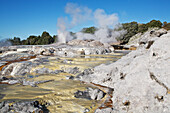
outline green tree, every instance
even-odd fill
[[[147,26],[150,27],[148,28],[155,27],[161,28],[163,24],[158,20],[153,20],[148,23],[147,22]]]
[[[41,36],[42,37],[37,39],[40,39],[38,41],[40,45],[42,45],[54,43],[55,39],[53,37],[52,38],[48,32],[44,31]]]
[[[148,26],[145,24],[138,24],[138,33],[143,33],[147,31],[148,30]]]
[[[122,40],[118,40],[122,42],[122,44],[124,44],[128,42],[131,37],[138,33],[138,23],[136,22],[129,22],[131,23],[126,23],[122,24],[123,27],[122,28],[128,32],[123,36],[124,37],[120,39]]]
[[[22,40],[21,43],[21,45],[27,45],[26,42],[26,40]]]
[[[36,43],[38,40],[37,36],[32,36],[34,35],[30,36],[29,36],[26,41],[26,45],[36,45]]]
[[[97,29],[96,27],[91,27],[87,28],[83,28],[82,31],[83,33],[87,33],[94,34]]]
[[[163,28],[167,30],[170,30],[170,23],[164,22]]]
[[[9,40],[12,44],[13,45],[21,45],[21,41],[19,37],[15,37],[12,39],[8,39],[8,42]]]
[[[47,32],[45,31],[44,31],[41,36],[41,37],[45,38],[43,37],[49,36],[51,35]]]
[[[57,35],[53,35],[54,43],[58,42],[58,36]]]

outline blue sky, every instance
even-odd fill
[[[19,37],[22,39],[24,39],[31,35],[38,35],[42,34],[43,31],[46,31],[53,35],[57,34],[57,19],[60,17],[65,17],[69,15],[65,14],[64,9],[65,5],[70,2],[73,3],[77,3],[77,4],[82,6],[86,6],[94,11],[95,10],[99,8],[104,9],[107,14],[117,13],[118,14],[120,23],[135,21],[142,23],[144,23],[148,22],[153,19],[170,22],[170,16],[169,14],[170,10],[169,3],[170,5],[170,0],[0,0],[0,39],[7,38],[13,38],[14,36]],[[90,24],[85,24],[80,26],[76,26],[71,30],[76,31],[81,30],[81,28],[91,26],[95,24],[91,23],[88,23]]]

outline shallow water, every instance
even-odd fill
[[[53,113],[59,112],[60,113],[66,113],[70,112],[75,113],[82,113],[87,107],[92,113],[104,100],[104,99],[100,101],[90,100],[85,99],[77,98],[74,97],[74,93],[78,90],[84,91],[87,87],[95,87],[90,85],[89,85],[82,83],[83,82],[67,79],[65,78],[68,76],[77,76],[72,74],[67,73],[53,74],[48,74],[38,75],[34,73],[32,73],[26,76],[27,80],[31,81],[52,80],[54,80],[53,81],[37,85],[39,87],[23,86],[19,84],[13,85],[8,85],[0,84],[0,101],[7,100],[13,100],[17,101],[22,100],[33,100],[37,99],[42,102],[47,102],[51,104],[47,108]],[[94,55],[82,56],[74,58],[66,58],[50,57],[48,62],[42,65],[40,65],[32,69],[33,70],[37,68],[44,68],[42,67],[48,68],[54,70],[59,69],[57,70],[78,67],[81,72],[85,69],[94,67],[101,64],[106,63],[108,64],[113,62],[120,58],[125,54],[123,53],[111,53],[113,54],[103,55]]]

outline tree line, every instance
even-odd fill
[[[145,24],[141,24],[137,22],[133,21],[135,22],[123,23],[122,22],[122,26],[119,28],[114,30],[121,30],[123,29],[127,31],[125,35],[124,36],[120,38],[118,36],[117,40],[121,42],[121,44],[125,44],[128,43],[128,42],[130,38],[138,33],[142,33],[146,32],[149,28],[155,28],[153,27],[168,29],[166,30],[170,30],[170,23],[164,22],[162,23],[161,21],[157,20],[151,20],[151,21]],[[82,32],[87,33],[95,34],[93,33],[98,29],[94,27],[90,27],[88,28],[83,28]]]
[[[41,36],[39,35],[40,36],[35,36],[33,35],[29,36],[26,40],[22,40],[18,37],[14,37],[13,39],[8,39],[8,42],[9,40],[12,44],[13,45],[44,45],[51,44],[57,41],[57,35],[55,35],[52,37],[48,32],[44,31]]]
[[[162,23],[161,21],[157,20],[153,20],[145,24],[141,24],[137,22],[122,23],[122,26],[118,29],[115,30],[121,30],[123,29],[127,31],[125,35],[123,37],[119,38],[116,39],[122,43],[120,44],[124,44],[128,43],[128,42],[130,38],[138,33],[142,33],[146,32],[149,28],[157,27],[158,28],[163,28],[169,30],[170,30],[170,23],[164,22]],[[13,39],[8,39],[12,44],[13,45],[42,45],[51,44],[55,42],[57,42],[58,38],[57,34],[52,37],[48,32],[44,31],[41,36],[32,36],[34,35],[29,36],[26,40],[22,40],[18,37],[14,37]],[[81,31],[81,32],[86,33],[94,34],[97,29],[98,31],[98,28],[94,27],[90,27],[86,28],[83,28]],[[75,33],[71,32],[69,33],[74,36]]]

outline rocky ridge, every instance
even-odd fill
[[[130,112],[137,113],[168,113],[170,110],[170,70],[169,72],[170,64],[170,50],[169,52],[170,44],[170,32],[163,29],[159,29],[161,30],[149,31],[140,36],[137,40],[137,44],[139,44],[137,50],[131,52],[116,62],[109,65],[103,64],[94,68],[93,72],[89,74],[83,74],[77,78],[83,81],[90,82],[113,88],[114,89],[112,97],[112,102],[113,107],[100,110],[101,109],[96,109],[96,113],[132,113]],[[155,35],[152,34],[155,33]]]

